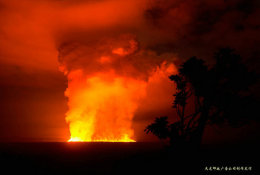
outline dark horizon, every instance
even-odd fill
[[[205,167],[216,166],[224,166],[228,167],[241,166],[253,169],[250,171],[243,171],[244,174],[252,174],[257,172],[256,160],[260,158],[254,153],[259,147],[245,146],[242,145],[234,147],[227,147],[227,145],[223,147],[206,147],[195,151],[183,149],[182,151],[178,150],[169,150],[160,146],[149,143],[73,143],[42,143],[8,143],[4,144],[0,143],[0,153],[1,169],[10,173],[17,173],[42,174],[58,174],[67,173],[80,174],[84,173],[107,174],[133,174],[137,172],[142,173],[156,174],[161,173],[189,173],[198,174],[205,173]]]

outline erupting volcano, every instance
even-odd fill
[[[64,44],[59,50],[60,69],[67,76],[68,82],[68,86],[65,92],[65,96],[68,97],[68,105],[69,109],[66,115],[66,121],[69,125],[70,133],[71,136],[69,141],[82,142],[135,142],[134,133],[132,124],[135,113],[143,99],[147,98],[147,86],[153,81],[162,77],[160,76],[165,76],[162,72],[170,74],[176,70],[173,64],[167,65],[165,61],[159,68],[158,63],[149,65],[143,65],[138,58],[143,57],[147,54],[140,51],[137,40],[132,35],[124,35],[114,39],[103,38],[101,43],[99,40],[96,45],[88,45],[84,43],[73,42],[69,44]]]

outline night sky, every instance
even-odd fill
[[[166,115],[176,115],[172,107],[174,84],[168,80],[166,75],[151,76],[151,72],[160,67],[161,71],[163,62],[173,63],[175,68],[190,57],[195,56],[205,60],[209,65],[214,63],[212,57],[217,48],[230,47],[235,49],[237,53],[241,55],[244,63],[252,70],[259,72],[258,66],[260,35],[259,31],[260,23],[259,1],[255,0],[155,0],[76,0],[72,1],[66,0],[41,0],[37,1],[29,0],[0,0],[0,136],[0,141],[67,141],[70,135],[68,125],[65,120],[65,115],[68,110],[68,97],[63,95],[68,85],[69,73],[79,69],[83,71],[84,75],[89,76],[96,72],[113,69],[116,74],[133,78],[147,83],[147,97],[142,99],[134,113],[132,125],[135,132],[134,136],[137,141],[157,140],[152,136],[144,134],[143,129],[156,117]],[[227,141],[231,138],[237,140],[245,138],[257,132],[254,126],[250,129],[242,128],[233,130],[225,129],[220,132],[215,129],[209,128],[205,138],[206,142]],[[124,50],[115,50],[122,47]]]

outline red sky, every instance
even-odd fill
[[[57,67],[62,63],[70,70],[83,66],[88,72],[97,70],[98,65],[88,63],[93,59],[83,59],[87,57],[95,57],[99,51],[106,53],[110,46],[115,48],[125,44],[125,38],[131,38],[138,42],[138,51],[132,55],[130,61],[123,64],[133,65],[135,72],[130,76],[147,78],[150,71],[155,67],[160,65],[164,60],[176,63],[176,64],[194,55],[210,61],[214,51],[218,48],[228,46],[235,48],[243,57],[248,58],[244,61],[254,69],[256,69],[255,59],[259,54],[259,12],[258,7],[260,2],[241,0],[214,0],[210,1],[204,0],[195,1],[189,0],[126,0],[122,1],[114,0],[78,0],[74,1],[64,0],[41,0],[37,1],[29,0],[0,0],[0,101],[1,116],[0,121],[0,140],[24,140],[65,141],[69,136],[68,126],[65,121],[65,114],[67,110],[67,100],[63,93],[67,87],[67,79]],[[143,127],[159,115],[165,115],[171,113],[171,86],[166,80],[151,87],[151,92],[158,92],[156,96],[164,98],[159,102],[155,99],[137,111],[134,120],[136,135],[139,140],[145,140]],[[164,88],[162,92],[157,89]],[[120,71],[117,66],[116,70]]]

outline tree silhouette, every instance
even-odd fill
[[[214,58],[216,62],[214,66],[210,68],[206,66],[204,61],[195,57],[193,57],[186,61],[179,69],[179,74],[170,76],[170,80],[174,81],[176,85],[176,91],[173,106],[176,110],[179,121],[169,124],[167,117],[156,118],[154,122],[146,127],[146,133],[150,132],[162,139],[169,139],[171,144],[177,146],[189,145],[196,146],[200,145],[204,130],[207,124],[219,124],[228,123],[232,126],[240,126],[253,119],[258,119],[254,113],[258,103],[250,91],[250,86],[256,82],[257,78],[256,74],[249,71],[241,61],[240,55],[234,53],[234,50],[229,48],[223,48],[214,54]],[[193,104],[193,111],[190,115],[185,115],[185,109],[188,102]]]

